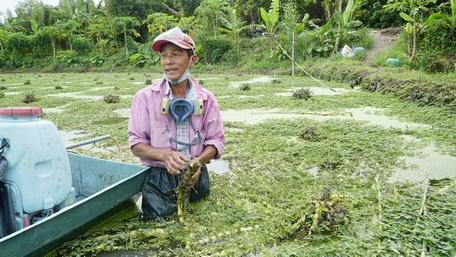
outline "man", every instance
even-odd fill
[[[153,51],[160,53],[162,67],[164,75],[160,81],[137,92],[133,99],[131,109],[129,124],[129,145],[132,153],[140,158],[143,163],[151,167],[147,175],[143,188],[142,212],[145,219],[165,218],[176,211],[176,198],[174,190],[180,183],[180,174],[185,171],[189,162],[198,162],[201,167],[186,186],[191,187],[190,203],[199,200],[209,194],[209,177],[205,164],[212,159],[220,158],[224,150],[224,131],[218,104],[213,94],[199,85],[196,81],[190,78],[189,68],[199,60],[195,54],[195,42],[178,28],[173,28],[156,37],[151,47]]]

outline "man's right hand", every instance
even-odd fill
[[[179,152],[175,151],[169,151],[163,155],[163,161],[165,164],[168,172],[172,175],[177,175],[180,173],[180,169],[182,169],[186,164],[189,160],[185,157],[185,155]]]

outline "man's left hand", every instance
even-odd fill
[[[198,166],[198,168],[196,172],[194,174],[188,181],[185,185],[185,186],[189,188],[193,188],[196,183],[197,182],[199,177],[201,173],[201,166],[200,162],[196,160],[193,160],[189,163],[193,162],[197,162]]]

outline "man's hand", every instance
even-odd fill
[[[184,167],[186,163],[186,162],[190,161],[185,157],[185,155],[179,152],[175,151],[168,151],[163,158],[163,162],[165,163],[168,173],[172,175],[176,175],[180,173],[180,169]]]
[[[194,159],[188,164],[187,170],[188,169],[192,168],[189,166],[194,165],[196,165],[197,169],[193,176],[191,177],[185,185],[187,188],[191,188],[194,187],[195,183],[197,182],[199,177],[201,173],[201,169],[202,165],[201,164],[198,160]]]

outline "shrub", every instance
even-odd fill
[[[439,51],[423,51],[418,53],[416,59],[412,64],[412,68],[419,69],[431,73],[446,72],[450,71],[454,69],[454,65],[456,62],[456,56],[449,57]]]
[[[92,66],[101,66],[105,61],[105,57],[101,53],[95,52],[97,53],[92,53],[89,58],[89,61]]]
[[[202,57],[202,61],[206,63],[219,63],[224,60],[224,57],[227,52],[232,48],[232,45],[230,41],[224,38],[218,37],[210,37],[201,42],[201,48],[198,49],[200,53],[198,54]]]
[[[72,64],[78,63],[78,56],[77,52],[69,50],[64,50],[66,51],[60,51],[58,52],[54,61],[55,64],[58,65],[68,66]]]
[[[84,54],[89,53],[92,49],[92,45],[89,39],[84,37],[77,36],[70,38],[73,50],[79,53],[83,53]]]

